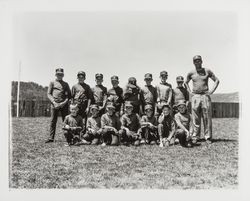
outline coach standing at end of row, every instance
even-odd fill
[[[191,94],[192,114],[194,126],[193,143],[196,143],[199,137],[201,122],[201,115],[203,118],[204,130],[206,142],[210,144],[212,139],[212,115],[211,100],[210,95],[214,93],[219,84],[219,80],[215,75],[210,69],[204,68],[202,66],[202,57],[199,55],[197,55],[193,57],[193,62],[195,66],[196,69],[188,73],[187,78],[185,83],[190,94]],[[210,91],[208,85],[208,79],[211,78],[214,82],[213,88]],[[192,93],[188,84],[191,79],[193,82],[193,88]]]
[[[56,68],[56,77],[55,81],[50,82],[48,89],[48,93],[47,94],[49,99],[51,103],[51,114],[50,131],[49,138],[45,143],[55,142],[54,141],[55,133],[56,129],[56,125],[58,117],[59,112],[61,112],[62,119],[64,122],[64,118],[68,115],[68,102],[71,98],[71,92],[69,86],[67,82],[63,81],[64,74],[64,70],[62,68],[58,68],[57,70]]]

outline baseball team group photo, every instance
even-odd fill
[[[235,51],[237,45],[236,16],[231,13],[180,13],[148,12],[101,13],[97,12],[75,13],[41,13],[16,14],[14,24],[15,66],[11,85],[10,122],[10,167],[9,184],[10,188],[26,188],[31,189],[44,188],[151,189],[235,189],[238,185],[238,152],[239,98]]]

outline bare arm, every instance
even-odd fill
[[[180,128],[186,132],[189,132],[181,122],[179,117],[177,116],[179,115],[175,115],[175,120],[177,124]]]
[[[47,93],[48,98],[53,105],[55,103],[54,99],[52,95],[53,87],[53,82],[50,82]]]
[[[214,84],[212,88],[209,92],[209,94],[213,94],[215,90],[216,90],[218,86],[220,81],[219,80],[211,70],[209,70],[209,76],[214,82]]]
[[[191,90],[189,86],[189,81],[190,83],[192,73],[188,73],[187,78],[186,76],[186,80],[184,84],[184,85],[187,89],[190,95],[191,94],[192,94]]]

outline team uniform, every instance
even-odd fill
[[[143,115],[141,119],[141,129],[140,127],[139,132],[140,134],[142,139],[145,139],[147,143],[156,142],[158,140],[158,136],[157,129],[158,123],[156,117],[154,115],[151,117],[146,116],[148,115]],[[155,127],[142,126],[143,123],[150,123]]]
[[[168,83],[163,83],[161,82],[160,84],[156,86],[158,96],[157,99],[157,113],[160,114],[161,114],[162,110],[162,107],[164,104],[171,105],[172,93],[172,85]]]
[[[107,97],[107,88],[102,85],[96,85],[93,89],[92,87],[92,91],[94,99],[94,104],[98,105],[99,107],[103,107],[106,101]],[[104,109],[100,111],[101,114],[105,112],[105,108],[102,108]]]
[[[170,134],[170,133],[174,133],[176,129],[176,125],[174,120],[172,116],[170,114],[166,116],[165,117],[162,113],[159,117],[158,122],[159,123],[158,126],[158,132],[160,139],[163,139],[164,140],[168,138]]]
[[[86,129],[86,133],[83,135],[83,139],[89,142],[94,145],[96,145],[100,142],[102,129],[101,128],[101,118],[99,116],[93,117],[95,116],[92,116],[87,119]]]
[[[125,114],[122,115],[121,120],[121,125],[126,128],[130,130],[129,131],[128,133],[125,129],[121,129],[120,131],[121,141],[125,143],[132,143],[136,141],[141,139],[141,137],[138,131],[139,131],[140,125],[140,118],[138,114],[134,113],[133,113],[130,115],[129,115],[125,113]]]
[[[80,141],[80,133],[83,128],[83,120],[81,116],[80,115],[74,116],[70,114],[65,117],[63,129],[64,129],[64,135],[68,144],[74,144]],[[65,129],[66,124],[67,125],[70,127],[67,129]]]
[[[118,86],[119,87],[114,88],[114,87],[108,90],[107,95],[107,101],[108,103],[111,102],[114,104],[115,108],[115,112],[117,113],[121,111],[122,109],[122,104],[124,103],[123,98],[123,90],[122,88]]]
[[[110,115],[107,113],[106,113],[102,115],[101,120],[102,134],[104,143],[114,145],[119,145],[119,132],[121,125],[120,120],[114,113],[111,115]],[[111,129],[109,128],[105,128],[105,126],[109,127],[113,127]],[[113,129],[113,128],[117,130],[115,132]]]
[[[85,118],[87,117],[86,110],[88,106],[88,101],[93,99],[92,93],[91,89],[89,85],[85,83],[78,83],[73,86],[71,92],[72,90],[72,99],[73,103],[78,105],[79,111],[79,113],[77,113],[83,117],[81,118]]]
[[[63,122],[67,114],[68,116],[69,111],[68,106],[69,108],[68,101],[71,97],[71,92],[68,83],[62,80],[56,80],[51,82],[50,83],[48,89],[48,94],[47,92],[48,97],[51,102],[51,112],[50,131],[49,140],[47,141],[54,141],[55,134],[56,130],[56,125],[58,117],[59,112],[61,112]],[[55,108],[55,104],[62,104],[63,106],[59,108]],[[63,73],[63,69],[57,69],[56,72]]]
[[[146,85],[142,88],[143,102],[143,108],[147,105],[151,105],[154,109],[157,102],[157,90],[154,86],[150,85],[148,85],[150,86]]]

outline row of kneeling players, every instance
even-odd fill
[[[166,147],[178,141],[182,147],[192,147],[192,134],[193,128],[191,116],[187,110],[186,102],[183,100],[177,104],[178,111],[173,117],[171,114],[171,108],[168,104],[162,105],[162,112],[158,118],[155,117],[152,105],[146,105],[144,109],[145,113],[141,118],[137,113],[133,113],[133,105],[129,102],[125,102],[125,113],[119,118],[115,113],[115,107],[113,103],[109,103],[106,108],[106,113],[99,115],[100,109],[98,105],[91,105],[91,116],[87,118],[86,128],[83,124],[83,119],[78,113],[79,109],[77,105],[73,104],[70,105],[70,114],[65,119],[63,128],[65,137],[67,141],[66,146],[88,144],[96,145],[100,144],[103,146],[110,145],[114,146],[121,145],[133,145],[138,146],[144,144],[148,144],[153,145],[157,144],[161,147]]]

